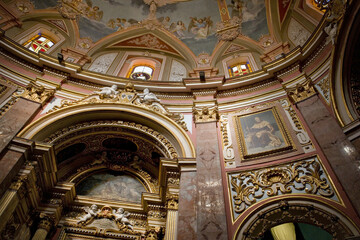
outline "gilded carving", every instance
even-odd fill
[[[25,89],[21,94],[19,93],[15,93],[14,96],[19,97],[23,97],[28,99],[32,101],[38,102],[44,105],[48,99],[54,95],[55,91],[56,90],[51,89],[47,89],[43,86],[35,84],[34,82],[30,82],[25,88]]]
[[[306,77],[306,80],[302,83],[298,83],[295,87],[287,88],[286,89],[287,92],[289,97],[292,101],[293,103],[297,103],[306,99],[316,94],[316,92],[314,86],[314,85],[309,77]]]
[[[310,152],[315,150],[314,146],[308,134],[301,124],[300,120],[296,114],[295,110],[292,107],[287,99],[281,99],[280,102],[282,106],[285,111],[285,113],[289,120],[292,127],[295,132],[298,139],[305,153]]]
[[[78,226],[85,226],[89,224],[96,218],[105,218],[110,219],[116,222],[120,231],[126,233],[133,233],[133,227],[128,218],[130,215],[130,213],[126,211],[122,208],[118,208],[117,210],[113,209],[109,206],[104,206],[100,209],[99,210],[97,205],[94,204],[90,206],[92,207],[85,207],[84,210],[86,214],[80,217],[77,223]]]
[[[198,107],[194,106],[193,109],[194,122],[197,123],[206,122],[210,122],[217,121],[219,120],[218,107],[216,106],[212,106],[210,107],[206,106],[202,107]]]
[[[232,144],[233,144],[232,141],[230,127],[228,117],[228,115],[221,115],[220,118],[220,127],[222,135],[223,149],[223,154],[226,168],[231,167],[235,167],[235,162],[234,157],[235,159],[235,153]]]
[[[148,227],[146,231],[146,233],[145,240],[158,240],[159,238],[160,233],[162,232],[162,228],[158,227]]]
[[[328,10],[326,20],[330,22],[336,22],[340,20],[344,15],[346,11],[346,6],[347,0],[332,0],[328,5]]]
[[[326,77],[315,84],[315,86],[318,91],[323,97],[328,104],[330,104],[330,81],[328,77]]]
[[[178,210],[178,206],[179,196],[175,194],[172,194],[168,193],[166,197],[167,203],[167,208],[173,210]]]
[[[117,103],[134,105],[156,112],[166,116],[172,119],[178,124],[186,131],[188,131],[183,115],[180,113],[171,113],[165,106],[161,104],[159,100],[154,93],[152,93],[147,89],[144,90],[144,93],[137,93],[133,87],[132,83],[128,82],[125,87],[125,89],[121,91],[117,91],[117,86],[105,87],[101,88],[100,91],[96,91],[92,94],[81,99],[76,101],[64,100],[62,101],[60,106],[55,106],[46,113],[57,111],[64,108],[78,105],[82,105],[98,103],[106,103],[115,104]]]
[[[278,166],[249,171],[244,171],[236,173],[229,173],[228,176],[231,191],[231,200],[234,214],[237,216],[250,206],[265,198],[271,197],[284,194],[299,193],[304,193],[313,195],[317,195],[339,201],[333,187],[317,157],[312,158]]]

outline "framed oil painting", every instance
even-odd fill
[[[239,139],[241,152],[244,159],[259,158],[257,157],[265,156],[288,150],[293,149],[293,144],[275,107],[262,111],[240,116],[236,116],[237,131]]]

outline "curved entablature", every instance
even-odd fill
[[[185,157],[195,157],[195,152],[194,147],[189,137],[181,126],[181,117],[167,112],[166,109],[159,104],[156,98],[151,99],[151,95],[144,94],[141,101],[138,95],[130,90],[130,92],[123,92],[118,95],[117,94],[109,96],[103,93],[95,94],[76,102],[71,102],[65,101],[62,107],[49,113],[27,126],[24,130],[19,133],[19,136],[26,138],[35,140],[48,141],[50,136],[60,130],[68,127],[70,129],[75,126],[85,121],[98,120],[100,115],[102,120],[111,120],[110,123],[128,128],[132,128],[147,134],[154,138],[158,139],[167,150],[170,158]],[[169,117],[176,117],[180,126],[173,120]],[[105,125],[110,122],[104,122]]]
[[[259,70],[245,76],[232,78],[224,81],[214,81],[217,83],[210,83],[206,87],[218,88],[219,90],[228,89],[244,86],[244,81],[249,84],[272,77],[285,68],[289,67],[296,63],[306,61],[309,56],[314,52],[323,41],[326,35],[323,30],[325,19],[318,26],[303,47],[297,47],[282,57],[266,64]],[[125,84],[128,79],[121,77],[117,77],[88,71],[76,64],[64,61],[60,65],[58,59],[46,54],[34,54],[20,46],[3,35],[1,39],[1,43],[5,50],[16,49],[15,54],[25,60],[42,67],[46,66],[57,71],[67,77],[67,75],[76,81],[76,79],[88,81],[90,84],[93,83],[104,85],[110,85],[114,83],[126,85]],[[189,92],[196,88],[204,88],[204,84],[197,80],[197,78],[191,78],[191,84],[185,77],[183,82],[148,81],[133,80],[136,88],[142,89],[147,87],[160,92]],[[221,66],[221,63],[215,59],[221,59],[215,54],[211,64],[217,67]],[[222,46],[218,49],[221,52],[227,51]],[[216,77],[207,77],[207,79],[213,79]]]

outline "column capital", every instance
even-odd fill
[[[217,104],[213,106],[194,106],[193,109],[194,122],[197,123],[212,122],[217,121],[219,120],[219,116]]]
[[[15,96],[18,97],[22,97],[30,100],[36,102],[41,103],[39,104],[43,105],[54,95],[55,91],[56,90],[51,89],[47,89],[42,86],[35,83],[36,82],[31,81],[25,88],[23,92],[19,94],[16,93]]]
[[[285,88],[286,91],[291,101],[295,104],[304,100],[311,97],[312,96],[317,94],[316,89],[315,91],[314,85],[310,78],[306,76],[306,80],[305,81],[301,83],[297,83],[295,87],[293,87]]]

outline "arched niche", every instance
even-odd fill
[[[127,122],[127,127],[132,127],[136,128],[138,123],[140,125],[139,130],[152,136],[158,132],[157,139],[173,153],[173,148],[176,154],[170,154],[169,157],[172,158],[180,157],[191,158],[195,157],[195,149],[189,137],[186,133],[180,126],[167,116],[140,106],[135,105],[110,102],[94,103],[81,104],[65,107],[47,114],[30,124],[17,135],[20,137],[39,141],[43,141],[50,136],[60,130],[66,128],[71,129],[72,126],[86,122],[93,121],[117,121],[118,123]]]
[[[333,207],[315,199],[311,199],[303,198],[299,199],[293,198],[287,198],[283,199],[278,199],[262,205],[255,209],[241,222],[236,231],[233,238],[235,240],[257,240],[264,236],[265,233],[273,227],[286,223],[292,222],[309,224],[320,228],[326,231],[333,236],[333,239],[343,239],[349,237],[356,236],[359,234],[359,230],[355,223],[339,210]]]
[[[339,31],[335,46],[333,50],[333,59],[331,69],[329,76],[331,80],[331,89],[332,105],[337,118],[342,126],[349,126],[359,118],[359,113],[356,108],[352,94],[353,94],[351,83],[351,71],[352,66],[358,67],[354,61],[354,56],[358,47],[360,39],[358,31],[356,31],[360,25],[360,16],[357,14],[360,8],[360,2],[354,1],[347,15],[344,16],[344,20],[345,24],[338,23]]]
[[[143,176],[139,175],[137,172],[130,168],[119,171],[110,170],[102,166],[100,167],[94,167],[86,171],[80,172],[72,177],[69,182],[75,183],[76,195],[81,198],[86,198],[122,202],[130,202],[138,204],[141,204],[142,193],[154,193],[154,186],[150,181]]]

